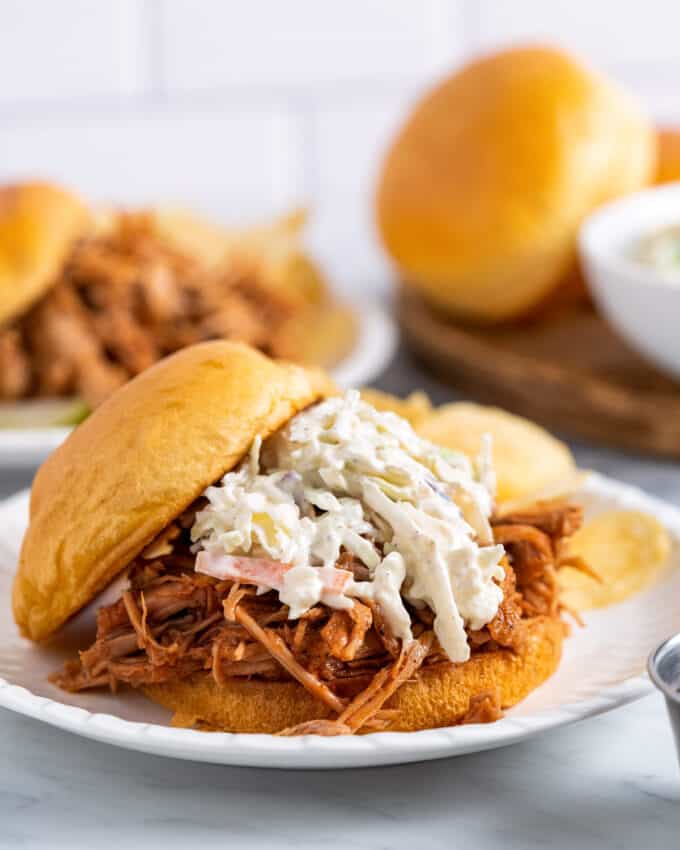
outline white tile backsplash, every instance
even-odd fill
[[[388,98],[383,98],[378,109],[371,101],[332,108],[320,108],[315,119],[315,132],[317,156],[315,165],[316,189],[310,233],[311,242],[318,255],[328,266],[338,287],[350,293],[364,293],[367,287],[378,288],[389,280],[391,272],[379,244],[375,226],[374,201],[381,160],[393,135],[396,131],[414,94],[413,89],[406,88]]]
[[[635,95],[653,118],[662,123],[680,123],[680,93],[677,81],[680,76],[680,66],[677,75],[671,68],[665,67],[664,63],[640,67],[636,65],[621,65],[616,68],[616,77],[620,85],[624,86]]]
[[[127,95],[138,91],[145,85],[142,34],[144,23],[139,0],[117,0],[113,2],[96,2],[84,0],[3,0],[0,4],[0,103],[100,95]]]
[[[155,202],[185,202],[230,222],[265,215],[272,210],[282,210],[303,200],[303,174],[296,124],[284,113],[229,112],[223,115],[205,111],[185,109],[181,111],[146,110],[134,115],[100,115],[63,122],[37,122],[27,126],[0,126],[0,180],[37,176],[52,178],[76,188],[92,199],[133,204]]]
[[[444,52],[461,55],[461,32],[454,30],[445,31],[438,23],[446,19],[440,9],[453,5],[442,0],[345,0],[341,2],[319,2],[315,0],[250,0],[246,3],[218,0],[164,0],[165,81],[169,91],[254,85],[289,86],[313,90],[319,85],[339,82],[403,78],[419,74]],[[433,30],[438,32],[433,49]]]
[[[680,30],[680,3],[675,0],[601,0],[594,2],[574,0],[477,0],[475,7],[477,22],[476,46],[489,48],[507,42],[538,39],[561,43],[588,56],[593,60],[613,65],[630,62],[680,62],[680,51],[678,37]]]
[[[475,51],[514,41],[545,38],[566,45],[617,76],[643,99],[652,113],[667,122],[680,120],[680,100],[676,83],[680,70],[680,2],[674,0],[579,2],[575,0],[349,0],[115,0],[0,0],[0,180],[40,174],[71,184],[93,199],[112,199],[130,203],[179,199],[229,220],[248,219],[308,200],[314,209],[309,240],[342,288],[357,292],[384,285],[391,275],[372,227],[375,177],[382,150],[416,91]]]

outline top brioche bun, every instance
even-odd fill
[[[471,321],[494,322],[515,318],[529,312],[558,286],[575,264],[575,235],[581,220],[600,203],[644,186],[654,175],[656,149],[653,129],[632,98],[564,52],[546,46],[515,47],[474,61],[438,85],[418,103],[389,150],[380,176],[377,194],[377,221],[385,246],[397,264],[405,284],[417,289],[430,303],[450,315]]]
[[[47,291],[55,280],[74,243],[88,227],[90,219],[88,210],[77,196],[56,186],[40,182],[33,182],[0,187],[0,325],[13,319],[25,311]]]
[[[300,410],[334,391],[331,383],[321,372],[273,361],[244,345],[220,341],[197,344],[158,363],[113,394],[51,455],[38,471],[32,488],[29,526],[24,540],[13,591],[14,616],[23,634],[37,641],[48,637],[100,592],[163,529],[211,485],[239,462],[257,434],[266,438]]]

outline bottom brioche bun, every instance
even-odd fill
[[[412,731],[452,725],[460,721],[468,710],[471,698],[485,691],[498,690],[504,709],[517,704],[555,672],[560,660],[565,625],[559,618],[537,617],[527,622],[527,639],[521,652],[505,649],[473,655],[469,661],[460,665],[446,665],[421,671],[415,680],[406,682],[387,703],[387,707],[397,709],[399,713],[385,731]],[[173,725],[187,727],[197,726],[215,731],[246,733],[274,733],[303,722],[331,717],[331,711],[314,698],[297,682],[274,682],[233,679],[219,686],[209,673],[176,682],[147,686],[143,690],[150,699],[173,711]]]

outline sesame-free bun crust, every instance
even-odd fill
[[[575,237],[582,218],[604,201],[637,189],[652,179],[655,165],[655,135],[649,122],[625,93],[560,50],[537,46],[508,49],[476,60],[441,83],[418,103],[387,154],[377,190],[377,220],[384,244],[394,260],[405,284],[418,290],[429,302],[451,316],[482,322],[504,321],[529,312],[563,281],[576,262]]]
[[[29,526],[24,540],[13,592],[14,616],[23,634],[35,640],[47,638],[109,583],[155,536],[211,485],[239,462],[256,436],[269,436],[300,410],[333,391],[330,381],[320,372],[273,361],[245,345],[221,341],[198,344],[161,361],[113,394],[50,456],[37,473],[32,489]]]
[[[74,243],[86,230],[90,221],[88,210],[76,196],[56,186],[35,182],[0,187],[0,325],[20,315],[45,293],[56,279]]]
[[[558,618],[538,617],[528,622],[526,645],[520,653],[504,650],[475,654],[465,664],[441,666],[420,672],[415,680],[406,682],[388,702],[387,707],[398,709],[398,715],[386,731],[410,731],[452,725],[460,721],[467,711],[471,698],[485,691],[500,690],[502,707],[507,708],[518,703],[550,676],[559,664],[565,626]],[[298,682],[273,682],[233,679],[219,686],[207,672],[182,681],[144,687],[145,695],[174,712],[173,724],[181,726],[198,726],[218,731],[249,733],[274,733],[303,722],[330,717],[329,709],[316,700]]]

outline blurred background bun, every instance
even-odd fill
[[[31,182],[0,187],[0,324],[12,319],[26,310],[46,292],[54,282],[73,246],[88,226],[89,216],[87,209],[77,196],[55,185],[41,182]]]
[[[680,129],[676,128],[661,128],[658,132],[657,136],[658,144],[658,161],[655,182],[661,184],[680,180]]]
[[[377,217],[380,234],[405,283],[417,290],[432,304],[454,317],[480,322],[499,322],[528,314],[572,274],[576,263],[575,234],[582,219],[602,202],[638,189],[653,179],[656,160],[656,141],[652,126],[629,96],[564,52],[547,47],[517,47],[480,58],[442,82],[418,103],[388,151],[377,190]]]

